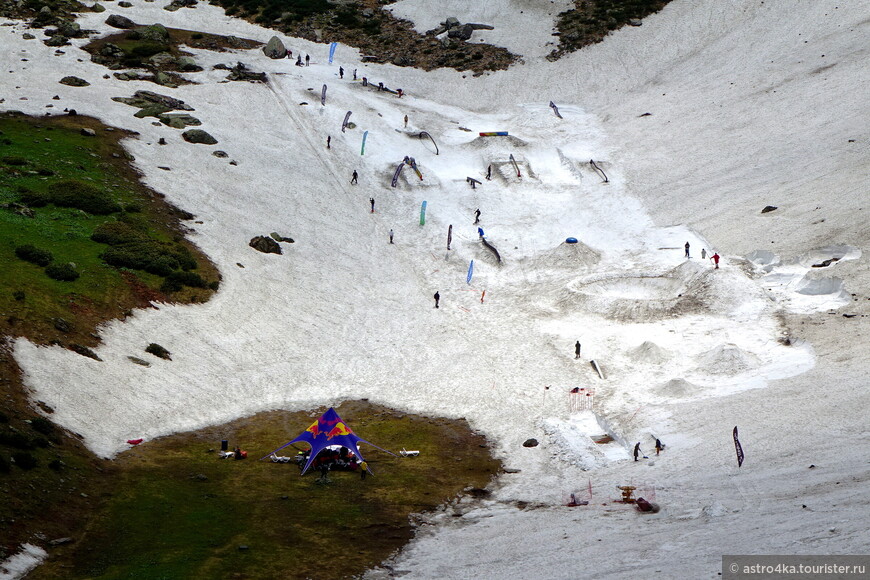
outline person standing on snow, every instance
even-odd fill
[[[391,244],[395,243],[393,241],[394,234],[393,229],[390,229],[389,234],[389,243]]]
[[[356,170],[354,170],[352,174],[351,184],[357,184],[358,182],[358,174]]]
[[[435,294],[434,293],[435,307],[436,309],[439,308],[440,294],[437,290]]]
[[[408,119],[409,120],[407,115],[408,114],[404,115],[404,127],[407,128],[408,123]]]
[[[481,214],[481,212],[478,207],[475,212],[475,218],[474,225],[476,225],[479,223],[479,219]]]
[[[719,267],[719,263],[720,257],[718,253],[714,253],[711,257],[715,265],[715,268],[718,269]]]
[[[688,241],[685,244],[685,258],[690,259],[690,245]]]
[[[309,66],[310,58],[311,57],[307,54],[306,53],[305,60],[305,66]]]
[[[701,254],[701,258],[704,259],[706,259],[706,249],[704,249],[702,248]]]
[[[479,237],[482,238],[484,237],[484,232],[482,228],[480,227],[478,227],[478,229]]]
[[[340,65],[339,70],[340,79],[343,79],[344,69]]]
[[[491,180],[491,176],[492,168],[491,164],[489,165],[488,165],[486,177],[487,180]]]
[[[331,147],[331,136],[328,136],[327,139],[327,149],[330,149]]]
[[[640,442],[637,442],[637,443],[634,448],[634,461],[638,461],[638,458],[640,454]]]
[[[579,359],[581,355],[581,344],[578,340],[575,344],[575,359]]]
[[[658,438],[657,437],[655,443],[656,455],[659,455],[660,451],[663,450],[664,446]]]
[[[357,68],[353,69],[353,80],[356,81],[357,79]]]
[[[375,201],[373,197],[369,199],[371,206],[371,213],[374,213]]]

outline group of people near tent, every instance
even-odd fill
[[[346,447],[338,446],[331,446],[321,450],[311,462],[310,467],[317,470],[323,470],[324,466],[330,471],[338,470],[351,471],[358,471],[362,462],[359,457]],[[283,456],[279,456],[273,452],[270,456],[270,461],[277,463],[293,463],[298,465],[302,469],[307,465],[310,455],[310,450],[304,450],[291,457]]]

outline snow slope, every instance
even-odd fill
[[[333,66],[325,62],[329,46],[290,39],[291,49],[312,54],[310,68],[267,59],[257,50],[227,54],[193,51],[207,72],[189,75],[201,84],[160,91],[185,100],[220,143],[214,147],[186,144],[176,130],[131,116],[135,110],[109,99],[156,86],[110,79],[76,47],[59,54],[35,40],[23,40],[21,22],[1,30],[4,105],[38,115],[64,106],[141,133],[127,144],[148,184],[200,219],[193,238],[218,264],[225,281],[213,301],[199,306],[162,306],[102,327],[101,363],[62,349],[17,341],[15,352],[33,397],[55,409],[52,419],[81,434],[96,453],[112,457],[130,437],[152,438],[274,408],[301,409],[362,397],[407,411],[466,418],[489,436],[511,472],[498,478],[492,498],[445,507],[392,562],[368,576],[421,578],[717,576],[722,553],[867,553],[866,508],[857,493],[868,480],[865,361],[867,297],[855,294],[868,282],[863,204],[868,183],[868,2],[671,2],[662,12],[554,64],[544,60],[555,7],[496,0],[472,8],[453,2],[450,15],[417,0],[402,0],[391,9],[427,30],[448,15],[498,26],[483,39],[526,51],[522,65],[480,77],[444,70],[429,73],[361,63],[355,50],[340,46]],[[136,21],[268,40],[272,32],[227,17],[209,5],[167,13],[153,2],[82,16],[81,27],[111,32],[102,22],[113,10]],[[269,73],[269,85],[227,83],[213,64],[239,61]],[[645,517],[613,501],[623,484],[635,485],[664,509]],[[295,238],[283,256],[258,254],[246,245],[249,238],[273,231]],[[152,341],[167,347],[174,359],[142,367],[128,361]],[[338,66],[407,93],[400,99],[337,75]],[[648,455],[657,436],[668,445],[662,456],[633,462],[629,452],[637,441]],[[389,187],[392,173],[406,155],[416,158],[423,180],[406,167],[397,188]],[[502,265],[480,244],[472,215],[478,207],[487,240],[502,253]],[[738,424],[747,462],[737,469],[730,432]],[[568,392],[576,386],[595,391],[590,412]],[[68,73],[84,77],[92,86],[74,89],[55,82]],[[589,507],[564,508],[568,494],[589,498]],[[700,257],[701,249],[723,255],[720,269]],[[478,131],[510,130],[510,138],[478,137]],[[423,129],[433,135],[441,154],[418,136]],[[606,432],[615,440],[604,447],[591,441]],[[591,158],[606,171],[607,184],[589,163]],[[222,148],[238,166],[210,154]],[[369,131],[365,155],[359,155],[362,132]],[[576,339],[583,343],[582,360],[573,358]],[[319,104],[321,85],[328,84],[326,107]],[[420,204],[428,204],[425,226],[419,223]],[[340,132],[347,110],[355,126]],[[520,445],[531,436],[542,441],[537,448]],[[453,225],[453,244],[446,250],[447,225]],[[563,119],[554,117],[548,101],[558,103]],[[466,176],[484,182],[472,190]]]

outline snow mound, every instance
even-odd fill
[[[672,354],[667,350],[650,341],[645,341],[637,347],[628,352],[629,357],[636,361],[646,363],[660,364],[672,358]]]
[[[529,259],[524,260],[524,266],[554,270],[569,270],[575,273],[578,268],[590,268],[600,262],[601,254],[580,241],[574,244],[563,243],[551,250]]]
[[[612,461],[626,459],[628,455],[624,447],[615,440],[611,443],[601,444],[595,443],[591,437],[607,434],[607,430],[601,426],[592,412],[584,412],[573,416],[565,420],[550,418],[543,421],[543,429],[548,438],[554,459],[584,470],[589,470],[603,466]]]
[[[682,378],[675,378],[653,389],[653,393],[661,397],[668,399],[684,399],[693,397],[703,392],[702,388]]]
[[[746,260],[752,263],[756,267],[765,272],[771,272],[774,267],[781,265],[781,260],[779,256],[772,252],[764,250],[756,250],[744,256]]]
[[[716,501],[711,504],[703,507],[701,511],[704,516],[709,517],[720,517],[728,514],[731,510],[718,501]]]
[[[721,344],[697,357],[699,363],[707,373],[720,375],[725,374],[731,375],[736,374],[760,367],[762,363],[761,359],[753,353],[745,351],[734,344]]]
[[[798,281],[795,286],[795,291],[800,294],[812,296],[833,295],[848,300],[848,294],[845,289],[843,280],[839,278],[812,278],[806,275]]]
[[[857,259],[861,254],[860,249],[847,245],[832,245],[814,249],[804,254],[797,259],[797,263],[807,267],[818,267],[822,264],[827,263],[831,264],[841,260],[848,260]]]

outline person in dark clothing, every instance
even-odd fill
[[[353,80],[356,81],[357,79],[357,68],[353,69]]]
[[[357,184],[358,182],[358,174],[356,170],[354,170],[352,174],[351,184]]]
[[[575,359],[579,359],[581,354],[581,344],[578,340],[575,344]]]
[[[392,229],[390,229],[389,234],[389,243],[391,244],[395,243],[393,241],[394,233]]]
[[[374,198],[370,198],[371,209],[371,213],[374,213],[375,209],[375,202]]]
[[[296,66],[303,66],[302,58],[301,55],[298,55],[297,57]]]
[[[331,147],[331,136],[328,136],[327,139],[327,149],[330,149]]]
[[[690,245],[688,241],[685,244],[685,258],[690,258]]]
[[[664,447],[664,446],[658,438],[657,437],[655,443],[656,455],[660,455],[659,454]]]
[[[340,79],[343,79],[343,75],[344,73],[343,66],[342,68],[340,65],[339,70]]]
[[[320,467],[321,475],[321,479],[326,480],[328,476],[328,473],[330,468],[329,464],[324,462],[325,463],[322,463]]]
[[[384,83],[383,82],[379,82],[378,85],[378,91],[383,91],[384,87]]]
[[[435,307],[436,309],[439,308],[440,294],[437,290],[435,294],[434,293]]]
[[[309,66],[310,58],[311,57],[307,54],[306,53],[305,60],[305,66]]]
[[[640,442],[637,442],[637,443],[634,448],[634,461],[638,461],[638,458],[641,452],[640,451]]]
[[[362,77],[362,82],[364,87],[366,87],[368,86],[368,82],[367,77]]]
[[[475,212],[475,218],[474,225],[476,225],[479,223],[479,219],[481,214],[481,212],[478,207]]]
[[[491,165],[492,164],[488,165],[486,177],[487,180],[491,180],[491,175],[492,169]]]

